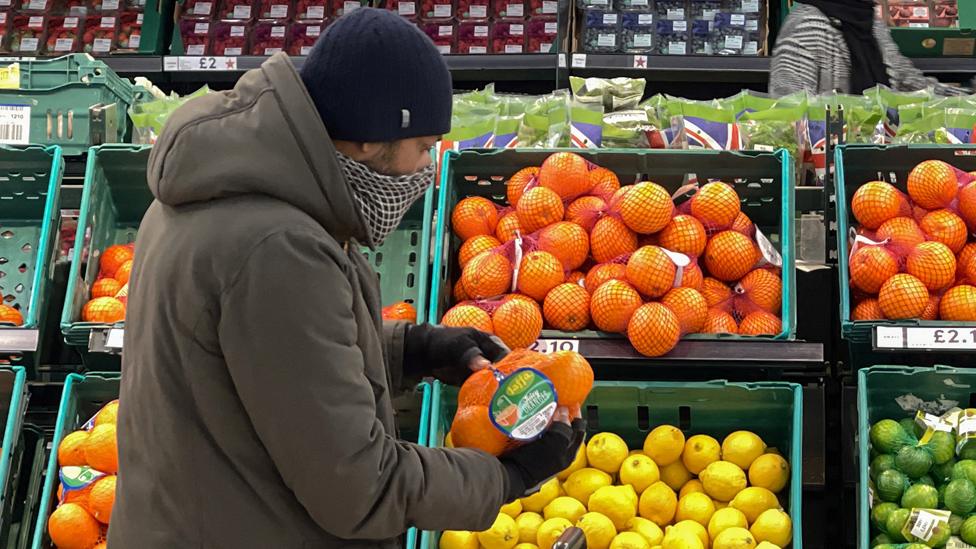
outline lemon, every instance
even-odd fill
[[[589,511],[603,514],[613,522],[615,529],[624,530],[628,521],[637,515],[638,497],[632,486],[626,486],[611,486],[601,487],[591,495],[587,505]]]
[[[654,460],[658,466],[663,467],[671,464],[679,460],[685,445],[685,438],[681,430],[674,426],[670,425],[661,425],[652,430],[645,439],[643,448],[644,454],[648,456]]]
[[[546,506],[543,512],[544,518],[547,520],[552,518],[561,517],[567,519],[574,524],[581,516],[587,512],[586,508],[581,502],[574,498],[566,496],[562,496],[555,499]]]
[[[627,484],[633,486],[634,490],[639,493],[643,492],[648,486],[660,480],[660,472],[656,463],[648,456],[641,454],[634,454],[625,459],[619,471],[619,479],[621,484]]]
[[[772,543],[765,541],[759,543],[756,547],[756,549],[782,549],[781,547]]]
[[[576,499],[585,505],[588,501],[591,494],[601,487],[612,485],[612,477],[605,472],[592,468],[585,468],[571,474],[563,485],[567,495]]]
[[[703,526],[707,525],[715,511],[714,503],[706,494],[694,492],[687,495],[679,499],[676,510],[675,521],[691,520],[697,522]]]
[[[739,492],[731,502],[729,506],[743,512],[750,524],[754,523],[763,512],[770,509],[779,509],[779,503],[775,495],[767,489],[758,487],[750,487]]]
[[[582,516],[575,526],[583,530],[585,536],[588,549],[608,549],[612,541],[617,534],[616,529],[611,519],[600,513],[596,512],[589,512]]]
[[[662,527],[670,524],[676,511],[677,499],[675,492],[667,485],[659,481],[646,489],[641,495],[639,499],[639,512],[640,516],[653,522]]]
[[[678,495],[679,499],[691,493],[697,493],[695,492],[705,493],[704,488],[700,480],[696,479],[692,479],[685,483],[681,488]]]
[[[699,537],[692,532],[676,530],[673,526],[666,533],[662,542],[661,549],[704,549],[704,545]]]
[[[630,450],[628,455],[630,456],[637,455],[644,455],[642,450],[638,449],[632,449],[634,450]]]
[[[775,493],[780,492],[786,485],[789,479],[790,471],[790,467],[787,461],[777,454],[768,453],[759,457],[753,462],[748,471],[749,481],[751,485],[765,488]]]
[[[610,549],[649,549],[652,547],[645,538],[639,534],[631,532],[623,532],[616,535],[610,545]]]
[[[641,517],[636,517],[627,522],[627,531],[637,533],[646,539],[651,546],[659,545],[663,541],[664,533],[658,525],[648,519]]]
[[[721,448],[723,460],[731,462],[737,465],[744,470],[748,470],[752,463],[765,452],[766,445],[758,435],[749,431],[735,431],[727,436],[723,442]]]
[[[518,516],[522,513],[522,502],[518,499],[510,503],[504,505],[500,508],[500,512],[508,515],[514,518]]]
[[[710,464],[719,460],[721,455],[721,448],[717,440],[712,437],[705,435],[694,435],[687,440],[684,447],[684,451],[682,455],[682,461],[689,472],[697,475],[702,471]]]
[[[519,543],[513,548],[516,549],[538,549],[538,546],[533,543]]]
[[[564,481],[574,472],[587,467],[585,445],[581,444],[578,448],[575,458],[571,464],[557,475],[557,480]]]
[[[778,509],[769,509],[760,514],[749,530],[755,537],[757,541],[767,541],[781,547],[788,545],[792,537],[792,527],[791,520],[788,514]]]
[[[713,500],[713,502],[717,511],[728,507],[728,502],[724,502],[716,500]]]
[[[675,491],[680,490],[692,477],[681,460],[678,460],[669,465],[661,467],[660,472],[661,480]]]
[[[546,505],[558,496],[559,488],[559,482],[557,478],[553,478],[541,485],[539,491],[529,496],[523,497],[520,501],[523,509],[526,511],[541,513]]]
[[[730,501],[747,486],[746,476],[743,470],[733,463],[725,461],[717,461],[710,464],[699,476],[706,494],[717,500],[726,502]]]
[[[439,549],[479,549],[480,545],[478,539],[477,534],[473,532],[463,531],[445,531],[441,533],[439,544]]]
[[[537,539],[537,531],[544,521],[543,517],[537,513],[531,512],[524,512],[515,518],[516,525],[518,529],[520,543],[535,543]]]
[[[628,446],[623,439],[614,433],[603,432],[599,433],[589,440],[586,446],[586,458],[589,465],[610,474],[616,474],[629,454]]]
[[[539,528],[537,534],[537,544],[540,549],[550,549],[555,542],[563,533],[566,529],[574,526],[569,520],[560,517],[546,520]]]
[[[713,540],[712,549],[756,549],[756,543],[754,536],[748,530],[738,527],[733,527],[727,529],[722,532]]]
[[[557,497],[563,497],[568,495],[565,490],[563,483],[559,483],[559,488],[558,492]]]
[[[745,515],[739,510],[732,508],[725,508],[716,511],[712,516],[707,526],[710,537],[714,539],[724,530],[735,527],[742,528],[748,528],[748,521]]]
[[[479,542],[484,549],[511,549],[518,543],[519,533],[513,518],[503,513],[499,513],[491,527],[487,530],[478,533],[477,536]]]

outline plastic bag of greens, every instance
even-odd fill
[[[797,162],[802,158],[803,149],[801,131],[803,126],[802,121],[806,112],[800,105],[792,108],[780,108],[751,112],[746,112],[740,116],[737,124],[743,150],[773,151],[780,148],[786,148]]]
[[[526,112],[537,98],[530,96],[501,96],[501,108],[497,119],[494,133],[495,137],[494,142],[494,148],[516,148],[519,142],[518,138],[519,128]]]
[[[716,150],[738,150],[742,147],[735,121],[735,111],[714,106],[704,102],[681,100],[675,100],[669,103],[669,108],[681,114],[672,118],[672,127],[675,131],[675,142],[678,148]]]
[[[933,93],[932,88],[910,92],[899,92],[888,87],[880,85],[864,91],[863,95],[869,98],[881,107],[885,112],[885,133],[889,140],[895,136],[900,123],[899,108],[910,105],[921,105],[931,100]]]
[[[936,131],[942,124],[943,115],[934,112],[931,116],[920,116],[908,122],[902,121],[899,125],[894,136],[890,141],[894,144],[932,144],[936,143],[936,139],[935,135]]]
[[[668,111],[667,98],[660,94],[648,98],[638,106],[646,113],[648,121],[648,130],[646,131],[647,145],[650,148],[670,148],[674,142],[675,134],[671,121],[671,115]]]
[[[976,143],[976,110],[964,109],[950,108],[945,110],[943,118],[944,123],[935,131],[935,142],[941,144],[965,144]]]
[[[665,133],[650,117],[646,109],[634,109],[605,114],[603,118],[603,126],[602,147],[607,148],[655,148],[662,149],[667,148]]]
[[[133,123],[133,131],[132,142],[142,144],[153,144],[171,114],[189,100],[205,95],[210,92],[209,87],[205,86],[186,96],[180,97],[174,93],[167,97],[158,98],[150,101],[137,103],[129,107],[128,114]]]
[[[586,105],[601,104],[604,112],[613,112],[619,110],[635,109],[643,96],[646,85],[646,80],[623,77],[608,79],[594,77],[590,78],[570,77],[570,87],[575,101]]]
[[[886,139],[884,126],[885,116],[881,106],[868,97],[839,94],[826,97],[827,104],[843,108],[845,126],[844,131],[844,139],[846,143],[867,144],[884,144]]]
[[[489,148],[493,146],[496,124],[499,114],[499,107],[497,103],[485,103],[465,98],[454,100],[451,128],[450,132],[442,138],[442,150],[460,150],[474,148]]]
[[[570,126],[572,146],[576,148],[600,148],[602,141],[603,122],[604,110],[602,104],[592,103],[582,103],[573,99],[570,110]]]
[[[518,135],[518,148],[548,148],[560,146],[564,147],[569,146],[569,115],[568,100],[569,96],[567,90],[556,90],[555,92],[539,97],[527,108],[519,126]]]

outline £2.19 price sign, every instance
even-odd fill
[[[875,348],[881,350],[903,350],[907,349],[922,350],[930,349],[935,350],[976,350],[976,328],[962,327],[913,327],[879,326],[875,330],[874,338]]]

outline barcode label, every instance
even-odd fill
[[[47,0],[30,0],[28,4],[28,9],[30,10],[41,11],[45,10],[46,6]]]
[[[210,15],[212,8],[212,2],[196,2],[191,10],[191,15]]]
[[[321,26],[314,25],[306,27],[306,36],[311,37],[318,37],[321,33]]]
[[[674,21],[672,25],[673,31],[678,32],[687,32],[688,26],[687,21]]]
[[[520,3],[515,3],[507,5],[507,11],[506,16],[511,17],[520,17],[524,16],[524,5]]]
[[[550,35],[555,35],[558,31],[557,22],[546,22],[544,25],[544,30],[545,34]]]
[[[36,52],[40,41],[36,38],[21,38],[20,51],[23,52]]]
[[[31,107],[27,105],[0,105],[0,143],[5,144],[13,144],[18,145],[30,143],[30,121]]]
[[[103,29],[114,29],[116,20],[115,17],[102,17],[100,21],[100,27]]]
[[[476,26],[474,32],[474,36],[477,37],[487,37],[488,35],[488,27],[486,26]]]
[[[470,5],[470,16],[473,18],[487,18],[488,5]]]
[[[445,26],[443,25],[438,27],[438,35],[443,37],[444,36],[449,36],[453,35],[453,26],[447,25]],[[475,30],[475,35],[478,35],[478,26]],[[485,37],[487,34],[487,27],[483,27],[485,28]]]
[[[104,11],[119,10],[119,0],[103,0],[102,6],[102,10]]]
[[[100,38],[95,38],[93,45],[93,51],[101,53],[110,51],[112,43],[112,39]]]
[[[487,52],[487,47],[485,46],[470,46],[469,51],[470,54],[486,54]]]
[[[78,27],[78,23],[79,21],[78,17],[65,17],[62,24],[63,28],[68,29],[74,29]]]
[[[196,23],[194,26],[194,34],[199,35],[205,35],[209,33],[209,23]]]
[[[312,19],[320,19],[324,18],[325,8],[324,6],[309,6],[306,12],[307,18]]]
[[[412,16],[416,14],[416,3],[412,1],[407,1],[403,2],[398,2],[398,13],[403,16]]]
[[[434,17],[442,18],[443,17],[451,17],[452,13],[452,4],[435,4],[434,7]]]
[[[263,54],[268,56],[273,55],[282,51],[282,48],[278,47],[270,47],[265,49]]]
[[[55,51],[62,52],[71,51],[75,40],[68,38],[60,38],[55,40]]]
[[[289,6],[287,4],[283,5],[277,4],[271,6],[270,13],[271,18],[277,19],[282,18],[287,18]]]
[[[28,21],[28,27],[31,28],[40,29],[44,27],[44,16],[31,16]]]
[[[225,56],[239,56],[243,54],[243,48],[239,47],[227,47],[224,52],[223,52]]]
[[[140,34],[131,34],[129,38],[129,48],[139,48],[140,44]]]
[[[245,27],[236,25],[230,28],[230,37],[241,37],[245,36]]]
[[[505,44],[505,53],[509,54],[516,53],[522,53],[524,47],[521,45]]]
[[[553,14],[557,13],[558,9],[558,2],[550,0],[544,0],[542,3],[542,8],[541,12],[544,14]]]
[[[233,7],[233,14],[234,18],[239,19],[249,19],[251,15],[251,6],[247,5],[238,5]]]
[[[286,28],[283,26],[274,26],[271,30],[270,37],[281,38],[285,36],[285,32]]]
[[[512,24],[510,27],[510,34],[514,36],[522,36],[524,33],[524,25],[520,24]]]

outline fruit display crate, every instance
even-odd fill
[[[583,407],[589,436],[602,431],[617,433],[631,447],[641,447],[649,431],[659,425],[668,424],[676,426],[687,434],[705,434],[721,439],[733,431],[746,428],[753,430],[771,447],[775,447],[792,467],[787,487],[789,500],[780,502],[793,519],[792,549],[803,548],[802,515],[803,397],[800,385],[784,382],[734,383],[719,380],[695,383],[653,382],[596,382]],[[442,447],[456,410],[457,388],[434,381],[430,417],[429,443],[430,447]],[[439,533],[425,531],[421,533],[419,549],[438,549]]]
[[[433,389],[433,381],[424,381],[417,386],[411,395],[407,395],[399,400],[406,402],[406,406],[396,406],[397,400],[393,402],[397,408],[398,438],[405,440],[416,441],[419,446],[429,446],[430,415],[432,408],[431,404]],[[405,533],[404,549],[415,549],[420,536],[417,529],[412,527]],[[407,410],[419,412],[419,416],[407,412]],[[417,420],[416,424],[406,418],[413,418]]]
[[[841,335],[848,343],[852,365],[855,369],[875,364],[889,364],[920,365],[923,360],[930,365],[941,361],[960,360],[959,366],[970,363],[961,355],[949,353],[976,349],[976,323],[914,320],[852,321],[852,292],[849,282],[850,237],[855,220],[850,210],[851,199],[861,185],[871,181],[886,181],[907,195],[907,180],[909,172],[924,160],[942,160],[966,171],[976,171],[976,145],[920,145],[898,146],[844,145],[837,148],[835,155],[837,204],[837,245],[839,261],[840,313]],[[943,337],[935,337],[936,331],[942,331]]]
[[[35,522],[38,512],[46,462],[46,449],[47,441],[43,430],[33,425],[25,424],[23,430],[23,438],[21,443],[24,447],[19,471],[11,471],[17,476],[11,480],[11,491],[16,499],[11,506],[12,514],[11,523],[5,531],[6,548],[11,549],[26,549],[30,547]]]
[[[65,155],[76,156],[84,154],[91,145],[125,141],[130,127],[127,110],[130,105],[149,97],[149,92],[120,77],[103,62],[85,54],[74,54],[52,59],[26,59],[4,62],[0,68],[0,100],[3,104],[0,113],[0,136],[6,143],[56,145],[62,148]]]
[[[26,371],[23,367],[16,366],[12,367],[0,367],[0,417],[4,418],[2,446],[0,450],[0,506],[0,531],[7,532],[13,519],[12,514],[15,503],[11,480],[15,454],[22,450],[21,432],[29,398],[26,383]]]

